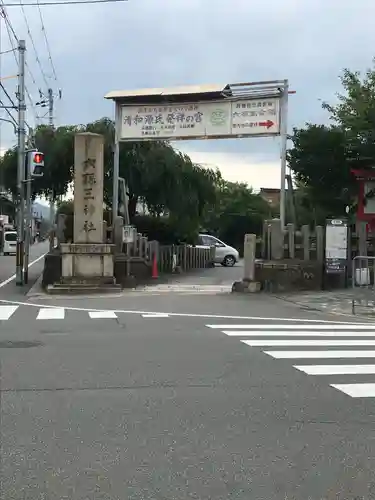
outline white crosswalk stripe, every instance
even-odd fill
[[[21,305],[0,305],[0,323],[10,320],[15,320],[20,313],[24,318],[26,314],[28,319],[35,319],[39,321],[48,321],[69,320],[72,316],[94,320],[111,320],[116,319],[122,314],[111,310],[94,310],[92,311],[84,309],[74,308],[73,309],[61,307],[35,307],[25,304]],[[170,318],[171,314],[158,312],[142,313],[140,311],[139,316],[146,319],[156,319]]]
[[[18,308],[18,306],[8,305],[6,306],[0,306],[0,321],[4,321],[9,319],[14,313]]]
[[[28,317],[41,321],[66,320],[67,318],[67,314],[71,310],[61,307],[39,307],[41,308],[16,305],[0,305],[0,322],[15,319],[17,315],[17,311],[27,311]],[[78,315],[80,312],[82,316],[93,320],[98,319],[115,319],[118,317],[116,313],[110,310],[97,311],[78,310]]]
[[[36,319],[38,320],[57,319],[64,319],[65,315],[65,309],[63,308],[40,308]]]
[[[112,311],[107,311],[103,310],[105,311],[91,311],[88,313],[90,318],[93,319],[116,319],[117,317],[116,313]]]
[[[0,305],[0,322],[4,322],[16,318],[19,313],[23,311],[24,316],[27,310],[27,315],[30,319],[35,319],[39,321],[68,320],[73,314],[93,320],[107,320],[116,319],[123,313],[110,310],[95,310],[91,311],[87,309],[56,307],[50,307],[46,306],[42,307],[28,306],[27,304],[20,305]],[[171,318],[171,313],[153,312],[145,313],[139,312],[139,316],[146,319],[160,319]]]
[[[335,323],[330,324],[308,323],[279,324],[253,323],[251,324],[211,324],[206,326],[212,329],[219,330],[226,335],[237,339],[251,348],[261,348],[265,354],[277,360],[293,360],[293,368],[309,376],[326,377],[330,386],[339,391],[353,398],[375,398],[375,376],[375,359],[375,324]],[[365,364],[355,364],[359,358],[365,359],[369,362]]]

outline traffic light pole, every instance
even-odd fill
[[[26,223],[25,240],[24,263],[24,283],[27,284],[28,282],[28,276],[29,258],[31,238],[32,212],[31,187],[32,180],[31,177],[30,165],[27,163],[26,176]]]
[[[19,71],[18,94],[18,157],[17,180],[18,202],[17,225],[16,265],[16,284],[21,287],[24,282],[23,270],[24,252],[23,246],[24,234],[24,186],[25,164],[25,112],[26,108],[25,101],[25,57],[26,45],[24,40],[19,40],[18,48],[19,56]]]

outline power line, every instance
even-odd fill
[[[1,55],[13,52],[15,52],[15,48],[14,50],[13,48],[5,51],[1,51],[0,54]]]
[[[6,89],[4,85],[0,82],[0,86],[4,93],[11,103],[15,110],[16,108],[17,110],[17,106],[16,104]],[[15,119],[7,107],[4,108],[7,113],[15,122],[16,124],[16,120]],[[31,128],[25,120],[25,123],[28,129],[32,129]],[[1,105],[4,106],[4,105],[0,100]]]
[[[18,60],[16,55],[17,49],[12,38],[12,34],[18,45],[19,41],[19,40],[12,25],[8,16],[4,8],[3,9],[4,5],[3,0],[0,0],[1,1],[0,10],[0,14],[3,18],[5,22],[6,27],[9,40],[12,47],[12,51],[17,65],[18,67]],[[29,67],[26,62],[26,67],[30,77],[34,84],[37,86],[36,81]]]
[[[46,87],[48,87],[48,84],[46,76],[39,57],[32,34],[30,29],[29,22],[28,22],[24,7],[22,3],[22,0],[20,0],[20,3],[23,15],[27,30],[35,55],[36,61],[38,64],[45,83]]]
[[[50,46],[45,28],[45,27],[42,14],[40,7],[39,0],[37,0],[38,9],[39,13],[40,20],[45,41],[48,53],[48,57],[50,62],[54,77],[54,78],[57,83],[57,76],[56,72],[51,53]],[[48,88],[48,83],[47,86]]]
[[[0,0],[1,4],[0,5],[0,15],[4,19],[9,41],[12,47],[13,55],[18,68],[18,59],[16,53],[18,52],[18,48],[15,45],[13,38],[14,38],[18,45],[19,39],[6,12],[4,8],[4,4],[3,0]],[[25,92],[28,100],[30,104],[32,113],[34,117],[35,123],[37,123],[37,115],[35,109],[34,104],[27,86],[25,86]],[[34,85],[38,88],[35,78],[28,65],[25,61],[25,66],[28,73]]]
[[[129,0],[64,0],[60,1],[42,2],[34,2],[24,3],[23,6],[42,6],[67,5],[84,4],[88,4],[111,3],[121,3]],[[13,3],[7,4],[3,3],[2,5],[5,7],[18,7],[21,5],[18,3]]]

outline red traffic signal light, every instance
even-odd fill
[[[43,164],[44,162],[44,154],[39,152],[38,152],[34,154],[34,156],[33,160],[35,164]]]
[[[29,151],[28,154],[27,160],[30,173],[31,177],[42,177],[44,173],[44,153],[37,151]]]

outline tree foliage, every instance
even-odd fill
[[[44,176],[33,180],[32,187],[34,197],[38,195],[50,196],[52,190],[54,199],[66,193],[68,186],[72,181],[74,157],[74,134],[78,128],[74,126],[66,126],[55,129],[43,125],[36,128],[34,140],[36,148],[45,154],[45,172]],[[7,150],[1,161],[0,165],[3,173],[3,179],[6,189],[16,195],[17,189],[17,147]]]
[[[318,219],[330,216],[342,216],[345,212],[345,206],[350,205],[357,192],[356,182],[350,171],[357,161],[361,166],[375,166],[375,65],[364,73],[363,78],[359,72],[345,69],[340,80],[343,88],[342,92],[337,94],[338,103],[334,104],[323,103],[323,108],[329,112],[331,124],[327,126],[308,124],[304,129],[295,129],[292,136],[293,146],[288,152],[288,161],[291,168],[299,185],[299,203],[302,199],[305,206],[313,207],[315,212],[319,212]]]
[[[320,208],[328,215],[342,215],[345,211],[345,205],[349,203],[352,190],[354,186],[350,171],[350,167],[346,159],[346,145],[345,134],[340,127],[308,124],[305,129],[294,129],[292,137],[293,148],[288,151],[287,156],[289,165],[299,186],[300,193],[299,200],[307,208],[311,203],[305,204],[310,200],[312,205]]]
[[[236,247],[242,250],[244,234],[249,233],[261,234],[263,221],[267,218],[271,218],[274,215],[269,205],[260,195],[255,193],[244,183],[229,182],[220,178],[216,180],[216,202],[210,206],[203,220],[202,225],[207,232],[215,235],[227,243]]]
[[[337,94],[338,104],[332,105],[324,102],[323,106],[330,114],[331,119],[345,134],[346,148],[347,158],[371,158],[375,163],[375,60],[373,60],[373,67],[368,69],[362,78],[360,72],[356,71],[355,72],[345,69],[340,79],[345,92]]]
[[[155,217],[166,213],[172,221],[177,221],[187,235],[196,232],[199,225],[199,220],[206,206],[215,202],[216,193],[215,182],[220,177],[220,173],[194,165],[189,157],[175,150],[168,142],[162,141],[144,142],[126,142],[120,144],[120,176],[126,179],[128,188],[130,218],[135,218],[138,201],[144,202]],[[85,131],[102,134],[105,140],[104,151],[104,198],[107,204],[111,204],[112,198],[114,122],[106,118],[81,126],[67,126],[54,129],[43,125],[36,129],[34,141],[37,148],[45,154],[45,176],[33,180],[33,194],[48,196],[52,190],[55,199],[65,193],[74,176],[74,133]],[[11,192],[16,193],[17,163],[17,149],[10,149],[5,154],[1,162],[5,187]]]

